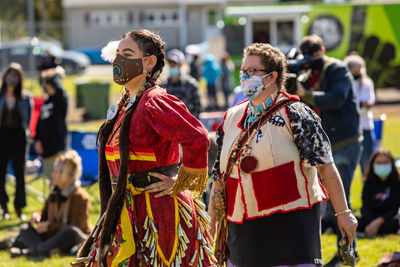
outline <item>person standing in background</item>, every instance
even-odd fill
[[[229,107],[229,96],[231,92],[232,88],[232,73],[234,70],[234,65],[232,61],[228,52],[225,52],[224,55],[221,60],[221,74],[222,72],[221,81],[222,91],[223,91],[225,98],[225,109]]]
[[[216,94],[217,92],[216,84],[221,75],[221,69],[219,65],[216,61],[215,56],[211,54],[208,54],[204,63],[202,75],[205,79],[207,83],[208,105],[207,109],[210,110],[218,110],[219,108]]]
[[[61,62],[61,60],[55,57],[49,50],[45,50],[44,54],[38,58],[37,67],[40,72],[40,73],[49,69],[52,69],[57,67]]]
[[[196,54],[194,55],[193,56],[192,61],[190,63],[190,76],[197,80],[198,82],[200,74],[198,59],[200,57]]]
[[[373,81],[368,77],[365,62],[360,56],[356,55],[350,55],[344,59],[344,62],[348,67],[354,79],[355,90],[358,102],[360,106],[360,122],[363,133],[364,138],[362,143],[363,149],[360,160],[360,165],[363,177],[365,178],[365,171],[368,160],[374,149],[375,137],[374,129],[373,114],[371,110],[375,102],[375,98],[374,87]]]
[[[45,72],[50,69],[54,69],[59,65],[61,64],[61,59],[56,57],[52,54],[50,50],[45,50],[43,54],[37,60],[37,69],[39,73],[39,82],[41,86],[43,86],[43,82],[44,72]],[[60,83],[60,87],[62,81],[61,77],[57,77],[57,82]]]
[[[241,89],[241,88],[240,84],[233,89],[233,95],[232,99],[230,103],[230,107],[232,107],[241,102],[245,100],[246,100],[246,98]]]
[[[58,154],[66,149],[66,140],[67,134],[66,117],[68,105],[68,99],[64,90],[60,85],[59,81],[63,75],[62,70],[58,66],[58,70],[54,69],[49,70],[43,73],[43,84],[46,94],[46,98],[41,108],[40,116],[36,127],[35,146],[36,152],[42,156],[44,165],[43,174],[48,178],[50,178],[54,161]]]
[[[2,78],[2,85],[0,91],[0,146],[1,150],[0,155],[0,201],[2,212],[2,218],[7,221],[10,217],[8,210],[7,203],[9,200],[5,186],[6,176],[9,164],[12,160],[14,174],[16,179],[16,186],[14,204],[15,210],[18,217],[24,220],[25,216],[22,212],[22,208],[26,206],[26,202],[25,183],[24,176],[27,145],[27,138],[30,134],[29,127],[32,110],[31,98],[29,92],[23,89],[23,72],[21,64],[12,62],[6,70]]]
[[[199,119],[199,115],[201,111],[201,105],[200,98],[198,90],[198,83],[195,79],[188,75],[182,74],[182,66],[185,62],[185,58],[183,53],[177,49],[172,49],[167,55],[167,60],[169,64],[169,76],[167,81],[165,87],[168,93],[175,96],[183,102],[189,110],[192,115]]]
[[[330,140],[333,154],[334,162],[340,174],[345,192],[347,202],[351,209],[350,196],[350,190],[355,169],[359,162],[361,151],[362,132],[360,127],[359,110],[353,83],[353,79],[350,72],[343,62],[325,55],[325,48],[322,39],[317,35],[308,35],[303,38],[300,45],[300,49],[305,56],[309,56],[313,58],[312,69],[313,82],[310,87],[316,90],[305,90],[299,82],[297,93],[306,104],[318,108],[322,126]],[[334,218],[332,209],[330,209],[332,217],[335,223],[338,251],[332,259],[324,266],[329,267],[337,266],[343,260],[339,252],[339,242],[341,238],[341,233]]]

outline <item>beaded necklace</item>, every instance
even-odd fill
[[[128,110],[132,105],[136,99],[136,95],[132,95],[134,96],[130,97],[129,101],[126,107],[126,110]]]
[[[248,126],[252,123],[261,115],[272,105],[274,97],[271,94],[265,101],[259,105],[255,107],[253,106],[251,100],[248,107],[247,114],[246,126]]]

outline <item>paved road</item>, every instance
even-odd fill
[[[92,65],[87,68],[84,74],[85,75],[93,77],[108,77],[106,76],[112,77],[112,66],[111,64],[107,65]]]

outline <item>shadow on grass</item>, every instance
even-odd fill
[[[14,228],[18,228],[22,225],[28,222],[17,220],[12,220],[10,221],[2,221],[1,225],[0,226],[0,231],[5,230],[10,230]]]
[[[68,258],[72,257],[76,257],[66,254],[56,254],[58,255],[50,256],[30,256],[32,255],[24,256],[20,256],[12,258],[9,259],[13,260],[18,258],[21,260],[25,262],[30,262],[39,263],[46,262],[46,264],[53,261],[59,262],[60,261],[70,261],[72,262],[74,258],[70,259]]]
[[[49,259],[51,257],[39,256],[26,256],[26,260],[29,261],[38,262],[42,262]]]

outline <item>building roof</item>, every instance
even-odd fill
[[[308,5],[235,5],[226,7],[225,12],[226,16],[261,16],[259,15],[266,16],[272,16],[289,15],[302,13],[306,13],[312,11],[312,6]]]
[[[196,5],[219,4],[226,4],[227,0],[148,0],[144,1],[142,0],[115,0],[111,1],[109,0],[98,0],[94,1],[92,0],[62,0],[62,4],[64,8],[87,7],[99,7],[122,6],[134,6],[132,5],[148,6],[150,5],[156,7],[155,5],[169,5],[173,4],[177,5],[181,4],[190,5]]]

